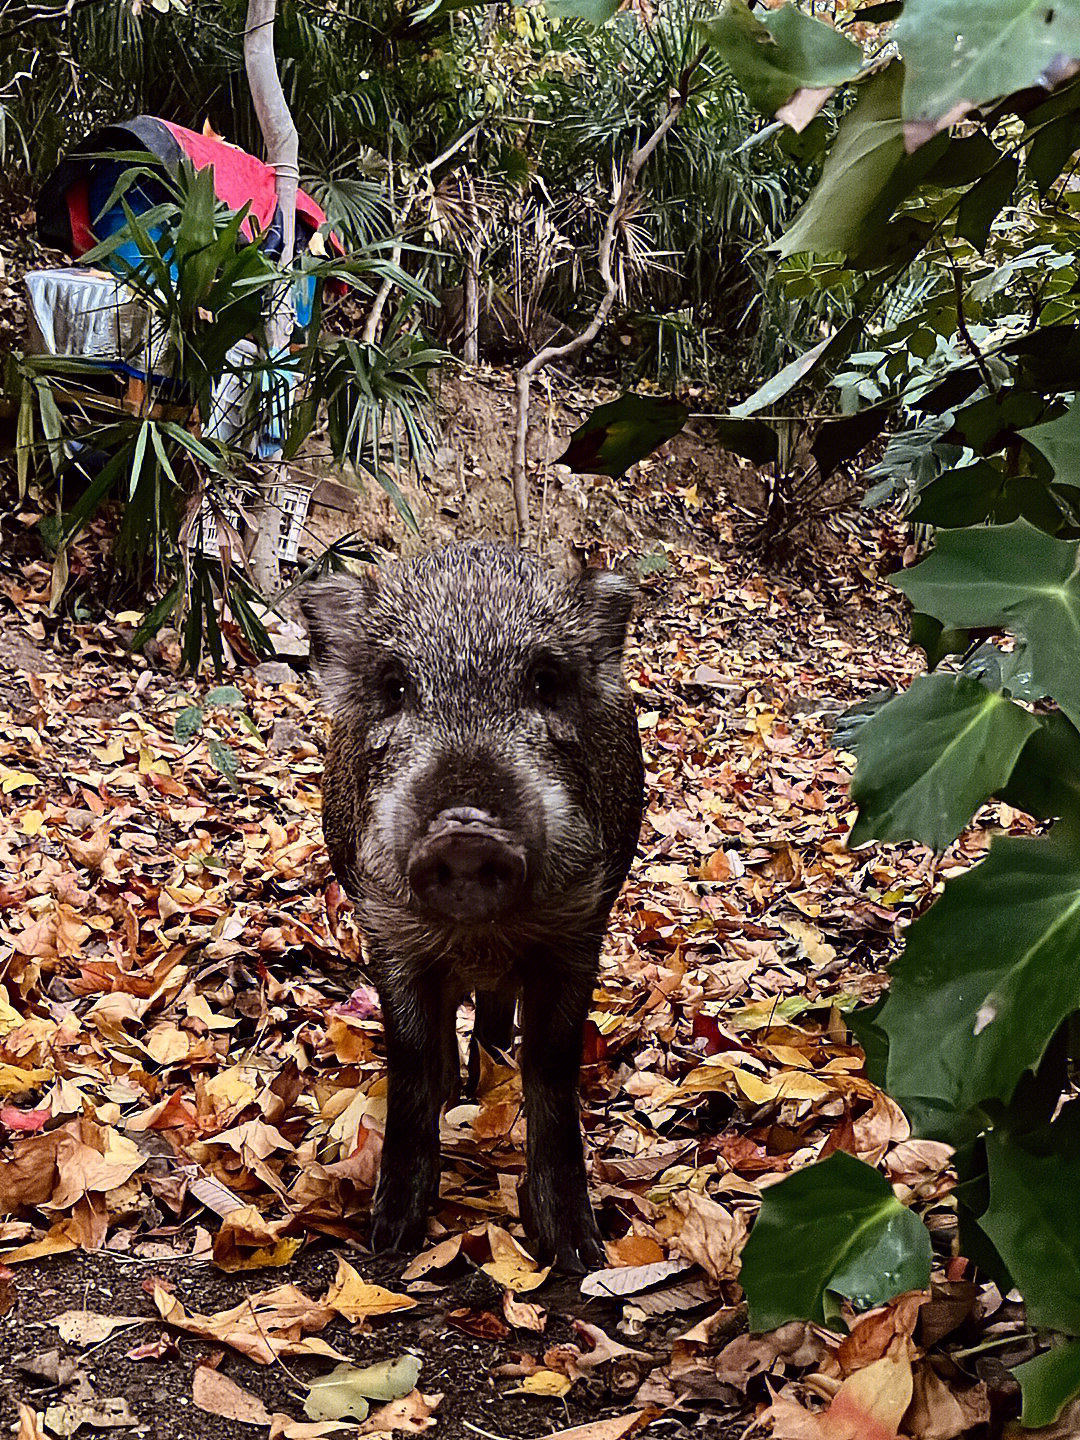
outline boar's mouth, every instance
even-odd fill
[[[431,917],[465,924],[483,924],[501,919],[513,911],[524,894],[528,878],[528,864],[525,846],[486,812],[466,807],[441,812],[411,849],[408,859],[407,875],[411,891],[419,908]]]

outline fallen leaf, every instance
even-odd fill
[[[67,1343],[82,1346],[94,1345],[104,1340],[116,1330],[151,1323],[147,1317],[128,1316],[124,1315],[115,1316],[84,1310],[67,1310],[43,1323],[55,1328],[60,1338]]]
[[[508,1324],[512,1327],[542,1334],[546,1326],[547,1316],[545,1310],[537,1304],[518,1300],[512,1291],[506,1290],[503,1296],[503,1313]]]
[[[229,1211],[225,1216],[213,1242],[213,1262],[227,1273],[284,1266],[292,1260],[302,1243],[301,1237],[285,1238],[281,1233],[290,1223],[291,1217],[270,1223],[254,1206],[246,1205]]]
[[[417,1301],[411,1297],[396,1294],[381,1286],[363,1281],[357,1271],[343,1259],[339,1259],[337,1274],[322,1302],[348,1320],[358,1321],[416,1307]]]
[[[415,1388],[421,1366],[416,1356],[407,1354],[396,1359],[361,1368],[347,1363],[340,1364],[327,1374],[312,1381],[304,1407],[304,1414],[311,1420],[335,1420],[350,1417],[362,1422],[368,1415],[370,1400],[390,1401],[400,1399]]]
[[[260,1399],[217,1370],[205,1365],[197,1365],[193,1374],[192,1395],[194,1404],[204,1411],[238,1423],[263,1427],[271,1425],[271,1417]]]
[[[85,1427],[95,1430],[133,1427],[137,1422],[125,1397],[92,1398],[66,1400],[47,1407],[44,1417],[45,1428],[63,1440],[74,1435],[80,1428]]]
[[[416,1389],[407,1395],[388,1403],[373,1411],[356,1433],[361,1436],[390,1436],[401,1433],[410,1434],[420,1433],[438,1424],[434,1413],[443,1398],[442,1394],[422,1394]]]
[[[624,1416],[598,1420],[570,1428],[550,1432],[539,1440],[624,1440],[649,1424],[660,1412],[656,1408],[647,1407]]]
[[[625,1296],[634,1295],[658,1285],[671,1278],[692,1268],[693,1260],[662,1260],[647,1265],[619,1267],[592,1272],[581,1281],[580,1287],[583,1294],[591,1296]]]
[[[283,1285],[246,1299],[231,1309],[206,1315],[188,1311],[158,1280],[153,1280],[150,1294],[163,1320],[178,1329],[236,1350],[263,1365],[269,1365],[283,1355],[314,1355],[339,1360],[345,1358],[311,1332],[322,1330],[335,1316],[333,1310],[314,1301],[293,1285]]]
[[[50,1440],[43,1427],[42,1418],[32,1407],[19,1401],[19,1426],[14,1440]]]
[[[571,1377],[562,1373],[542,1368],[523,1379],[522,1384],[509,1390],[508,1394],[526,1394],[553,1397],[561,1397],[569,1393],[573,1383]]]
[[[731,1279],[738,1275],[741,1254],[749,1229],[749,1218],[743,1210],[732,1210],[690,1189],[674,1195],[670,1203],[672,1245],[687,1260],[699,1264],[713,1280],[720,1281]]]

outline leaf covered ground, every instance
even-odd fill
[[[848,849],[850,755],[832,745],[831,724],[843,709],[921,670],[896,596],[878,576],[900,556],[889,532],[843,537],[810,582],[760,572],[718,515],[708,544],[641,557],[642,603],[626,666],[638,702],[651,796],[638,861],[616,912],[588,1030],[582,1088],[592,1190],[610,1267],[579,1285],[548,1276],[531,1257],[517,1215],[524,1140],[518,1072],[490,1064],[476,1099],[445,1114],[441,1203],[426,1253],[412,1263],[373,1261],[363,1248],[385,1107],[380,1019],[346,898],[330,874],[318,824],[323,711],[308,679],[266,685],[244,672],[226,677],[238,694],[176,679],[167,642],[151,660],[127,652],[135,614],[76,623],[48,616],[49,567],[31,554],[0,572],[0,1322],[7,1396],[0,1405],[22,1440],[82,1433],[310,1437],[380,1433],[541,1437],[580,1424],[582,1440],[752,1433],[839,1440],[880,1432],[923,1440],[995,1433],[1014,1396],[997,1351],[1023,1329],[1013,1307],[951,1254],[948,1151],[910,1137],[904,1116],[871,1081],[843,1016],[881,993],[899,927],[924,905],[942,875],[979,857],[991,827],[1026,823],[1000,805],[943,858],[917,847]],[[812,1159],[837,1150],[875,1164],[929,1222],[939,1255],[933,1288],[869,1313],[848,1335],[796,1322],[765,1338],[748,1336],[738,1277],[741,1248],[766,1186]],[[204,702],[202,731],[176,718]]]

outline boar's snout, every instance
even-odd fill
[[[511,910],[525,888],[527,868],[525,849],[487,811],[464,807],[442,811],[433,821],[425,834],[413,847],[408,860],[408,877],[411,888],[422,908],[434,914],[459,921],[477,923],[493,920]]]

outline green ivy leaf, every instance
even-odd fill
[[[1061,527],[1062,513],[1047,485],[1033,475],[1009,475],[985,459],[972,465],[948,471],[932,480],[919,491],[918,503],[907,517],[913,522],[943,528],[959,528],[981,524],[988,520],[1007,525],[1021,516],[1051,534]]]
[[[743,1253],[740,1281],[748,1299],[751,1331],[770,1331],[794,1319],[825,1324],[828,1296],[842,1296],[862,1310],[885,1303],[904,1291],[925,1287],[930,1281],[931,1249],[929,1234],[918,1217],[898,1201],[889,1183],[876,1170],[841,1151],[797,1172],[765,1190],[761,1209]]]
[[[957,233],[969,241],[974,248],[985,251],[993,221],[1014,195],[1019,175],[1019,163],[1013,156],[1006,156],[965,192],[961,199],[957,210],[956,225]]]
[[[570,18],[581,19],[597,28],[603,25],[616,14],[620,7],[620,0],[547,0],[545,8],[546,14],[552,18]]]
[[[892,34],[908,67],[903,97],[903,112],[908,146],[918,146],[980,105],[1040,84],[1050,85],[1067,74],[1067,62],[1080,58],[1080,9],[1075,0],[908,0]]]
[[[1036,1429],[1049,1426],[1055,1422],[1068,1402],[1080,1395],[1080,1341],[1074,1341],[1053,1349],[1013,1368],[1012,1373],[1020,1384],[1023,1400],[1021,1423],[1025,1428]]]
[[[572,435],[566,450],[557,461],[578,473],[620,476],[633,464],[682,431],[689,416],[689,408],[674,398],[642,395],[629,391],[614,401],[598,407]]]
[[[835,87],[857,76],[863,64],[862,50],[831,26],[810,17],[791,4],[754,14],[745,0],[725,0],[717,17],[697,25],[701,36],[716,49],[753,105],[770,116],[777,115],[801,131]],[[825,93],[810,96],[799,93],[809,90]],[[793,114],[780,114],[789,107]]]
[[[1007,526],[939,531],[934,550],[927,559],[894,580],[919,610],[955,627],[1000,627],[1027,639],[1032,683],[1054,698],[1074,723],[1080,722],[1080,543],[1057,540],[1021,519]]]
[[[1053,467],[1055,478],[1064,482],[1075,483],[1080,482],[1080,394],[1074,394],[1066,413],[1053,420],[1024,429],[1019,432],[1022,438],[1040,452]]]
[[[238,758],[233,750],[225,743],[217,739],[209,739],[208,744],[208,749],[211,761],[216,769],[233,783],[239,767]]]
[[[859,87],[857,103],[844,115],[814,191],[784,235],[770,247],[783,257],[807,251],[855,254],[870,261],[875,235],[884,236],[886,223],[899,202],[918,184],[948,146],[947,137],[913,157],[906,154],[900,109],[904,67],[894,63]]]
[[[233,685],[225,685],[212,688],[207,694],[203,703],[207,706],[212,706],[228,708],[239,708],[244,706],[246,702],[243,692],[237,687]]]
[[[890,1041],[886,1089],[915,1115],[920,1132],[955,1142],[970,1132],[969,1113],[991,1099],[1007,1105],[1024,1073],[1035,1068],[1058,1027],[1077,1007],[1080,990],[1080,839],[1075,828],[1059,826],[1050,835],[1036,839],[1005,837],[995,839],[985,860],[947,885],[938,901],[910,927],[904,952],[892,968],[892,985],[878,1022]]]
[[[203,722],[203,706],[196,704],[187,707],[179,712],[174,721],[173,728],[174,738],[181,743],[185,743],[201,730]]]
[[[1039,818],[1063,817],[1075,821],[1080,820],[1080,734],[1062,713],[1038,717],[1038,727],[1023,749],[1002,796],[1007,803]]]
[[[1022,750],[1038,727],[1035,718],[1010,700],[965,675],[939,674],[917,677],[909,688],[872,716],[854,741],[858,764],[850,788],[860,810],[848,842],[854,847],[875,839],[890,842],[917,840],[940,852],[964,829],[977,809],[1006,783]]]
[[[1080,1336],[1080,1206],[1075,1202],[1080,1186],[1080,1113],[1075,1102],[1066,1106],[1057,1122],[1030,1135],[1017,1136],[1005,1129],[995,1129],[985,1137],[991,1201],[978,1223],[994,1245],[1025,1300],[1029,1324]]]

